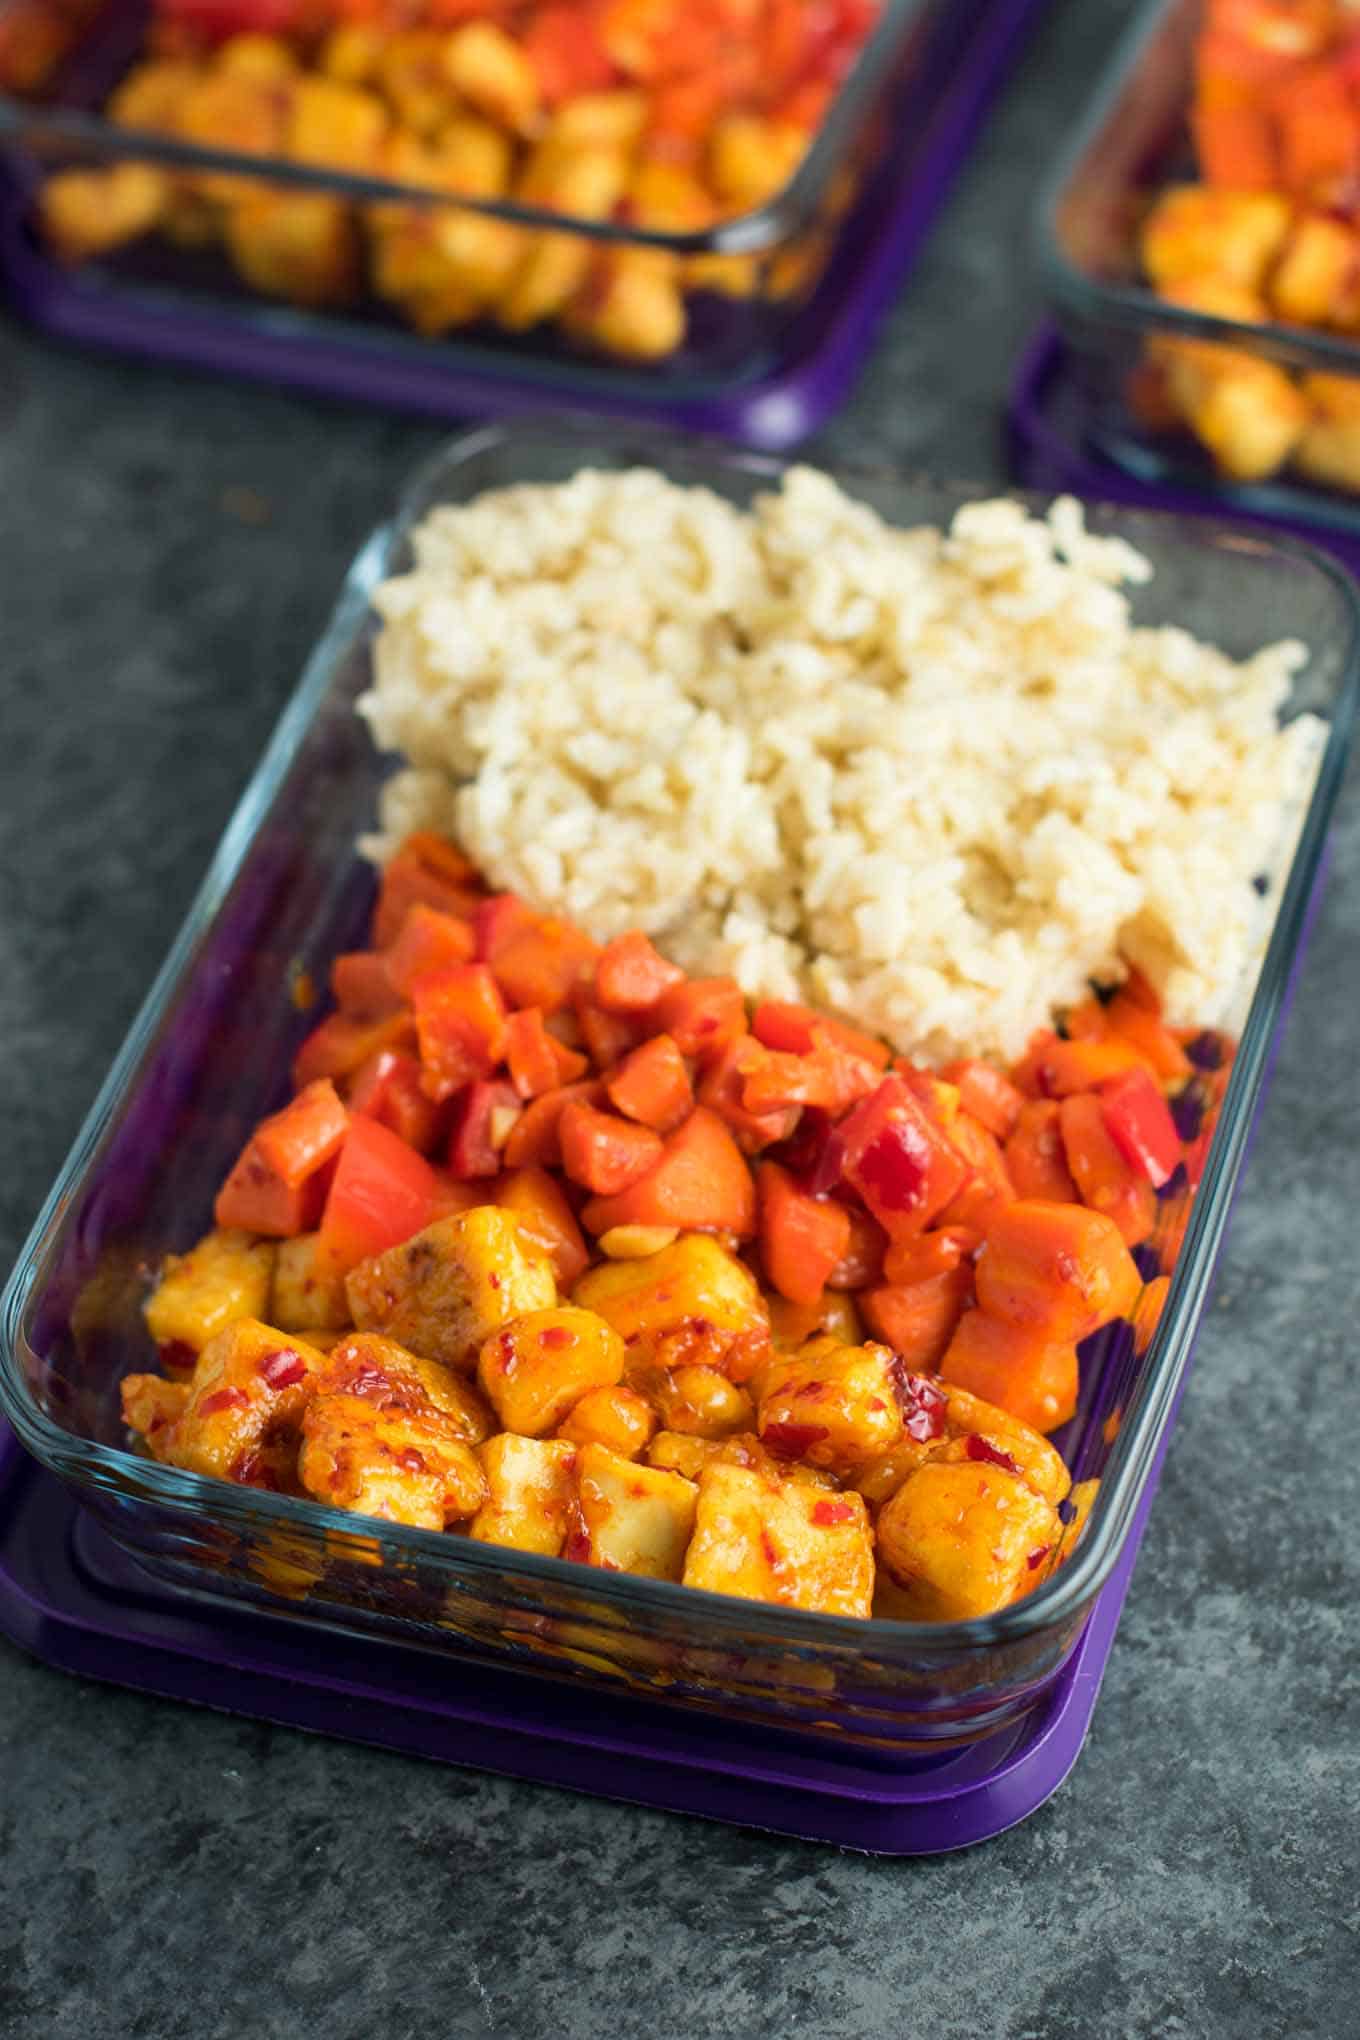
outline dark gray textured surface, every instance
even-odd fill
[[[1068,1786],[1020,1831],[960,1858],[883,1864],[446,1770],[79,1685],[0,1645],[0,2036],[148,2040],[591,2036],[928,2035],[933,2040],[1192,2040],[1354,2032],[1358,1946],[1357,1737],[1352,1342],[1360,1311],[1353,1231],[1360,1190],[1354,1017],[1360,988],[1360,839],[1351,787],[1327,898],[1090,1743]],[[0,1075],[7,1164],[0,1179],[0,1263],[12,1256],[159,959],[359,538],[436,435],[429,428],[62,353],[0,322],[0,901]],[[1035,301],[1022,234],[1033,180],[1127,10],[1124,0],[1056,0],[853,404],[816,450],[995,474],[998,393]]]

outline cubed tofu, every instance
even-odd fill
[[[226,244],[243,279],[259,292],[305,307],[346,304],[357,296],[361,280],[361,253],[352,209],[343,201],[321,192],[256,190],[244,196],[230,208],[226,222]]]
[[[1351,329],[1360,314],[1360,242],[1352,226],[1330,215],[1318,213],[1302,215],[1293,225],[1283,251],[1268,281],[1268,294],[1271,305],[1282,320],[1307,325],[1331,324]]]
[[[389,115],[381,99],[372,92],[322,75],[310,74],[300,78],[292,93],[282,145],[287,155],[295,161],[356,174],[379,169],[384,141],[389,127]]]
[[[769,1315],[771,1334],[775,1347],[785,1352],[794,1352],[816,1336],[829,1335],[843,1345],[859,1345],[863,1338],[863,1325],[852,1293],[827,1289],[815,1305],[797,1305],[778,1295],[767,1294],[765,1299]]]
[[[720,1593],[845,1616],[867,1617],[871,1612],[874,1581],[873,1543],[866,1506],[858,1494],[833,1494],[714,1458],[700,1471],[697,1516],[682,1575],[685,1584]]]
[[[158,224],[171,194],[170,178],[156,165],[126,161],[106,170],[74,170],[55,173],[43,183],[39,196],[39,213],[44,233],[61,261],[76,262],[107,253],[145,234]]]
[[[573,1301],[607,1319],[624,1341],[630,1369],[683,1364],[715,1366],[730,1374],[733,1349],[740,1343],[763,1349],[768,1339],[768,1318],[758,1284],[747,1266],[710,1237],[690,1232],[654,1255],[605,1263],[588,1272],[575,1286]]]
[[[1313,373],[1303,379],[1302,392],[1309,409],[1309,420],[1294,455],[1297,467],[1312,480],[1344,490],[1360,491],[1360,378]]]
[[[1235,192],[1204,186],[1181,186],[1166,191],[1152,208],[1142,229],[1141,255],[1149,277],[1159,291],[1209,276],[1258,291],[1289,230],[1292,207],[1286,196],[1271,192]]]
[[[720,1442],[662,1429],[657,1432],[648,1445],[645,1456],[648,1464],[666,1470],[675,1471],[692,1480],[697,1480],[701,1471],[721,1450]]]
[[[414,1352],[469,1373],[487,1336],[512,1318],[555,1306],[558,1297],[551,1262],[523,1233],[512,1215],[492,1206],[479,1206],[433,1224],[409,1241],[359,1265],[347,1277],[347,1293],[356,1327],[382,1332]]]
[[[584,1548],[568,1552],[596,1566],[675,1581],[680,1580],[693,1524],[698,1491],[693,1482],[676,1473],[626,1459],[597,1444],[589,1444],[579,1449],[577,1471],[580,1516],[585,1538]]]
[[[632,148],[640,138],[648,120],[649,106],[647,96],[640,91],[625,88],[579,94],[563,103],[554,113],[547,131],[547,139],[554,145],[572,147],[602,145]]]
[[[658,1427],[657,1413],[643,1396],[622,1385],[593,1388],[577,1401],[558,1428],[558,1436],[577,1444],[600,1443],[623,1458],[636,1458],[644,1449]]]
[[[374,1333],[352,1333],[334,1346],[317,1385],[318,1393],[344,1393],[364,1396],[384,1407],[421,1409],[428,1405],[449,1421],[455,1435],[477,1446],[497,1429],[493,1412],[471,1382],[444,1365],[412,1353],[393,1340]]]
[[[936,1444],[934,1456],[951,1462],[967,1458],[969,1439],[976,1438],[1009,1457],[1016,1470],[1035,1492],[1055,1506],[1071,1489],[1071,1476],[1061,1455],[1047,1439],[1026,1422],[947,1382],[939,1383],[946,1401],[946,1437]]]
[[[374,82],[408,130],[421,135],[432,134],[456,112],[457,99],[444,63],[446,38],[436,30],[420,29],[398,32],[385,38],[377,59]]]
[[[249,1484],[257,1477],[261,1456],[278,1437],[295,1432],[327,1357],[292,1334],[247,1317],[218,1334],[199,1355],[182,1414],[167,1435],[162,1455],[168,1462],[190,1471]]]
[[[763,204],[787,184],[801,164],[810,139],[806,130],[791,123],[765,119],[753,114],[727,113],[714,126],[708,148],[708,180],[729,210],[746,210]]]
[[[892,1448],[902,1436],[903,1420],[896,1379],[900,1370],[889,1348],[873,1343],[857,1347],[843,1347],[824,1341],[780,1367],[774,1383],[759,1401],[759,1431],[763,1444],[776,1453],[844,1474],[871,1458]]]
[[[343,1273],[338,1273],[327,1263],[318,1263],[316,1233],[304,1233],[277,1243],[269,1310],[272,1321],[284,1329],[304,1331],[309,1327],[343,1331],[351,1322]]]
[[[197,1354],[223,1330],[242,1318],[263,1318],[268,1309],[275,1264],[275,1245],[238,1230],[213,1230],[197,1242],[184,1256],[167,1256],[156,1287],[143,1308],[150,1336],[161,1346],[186,1346]]]
[[[487,1498],[468,1528],[474,1539],[549,1556],[559,1556],[569,1531],[576,1498],[575,1472],[578,1449],[570,1442],[558,1439],[535,1439],[502,1432],[481,1446],[479,1456],[487,1484]]]
[[[304,1412],[297,1473],[306,1492],[326,1504],[432,1531],[476,1514],[487,1497],[487,1484],[475,1450],[456,1434],[451,1421],[428,1405],[424,1411],[381,1405],[363,1395],[319,1394]]]
[[[527,54],[509,34],[493,22],[472,21],[455,31],[445,46],[444,62],[446,77],[461,98],[492,119],[517,132],[526,134],[533,126],[541,101],[537,74]]]
[[[879,1558],[906,1595],[911,1618],[930,1621],[963,1620],[993,1612],[1028,1592],[1062,1529],[1056,1510],[1018,1475],[988,1462],[964,1459],[957,1463],[930,1462],[913,1474],[884,1505],[877,1520]]]
[[[674,352],[683,342],[686,329],[686,312],[678,265],[661,250],[609,250],[598,254],[578,300],[564,308],[563,327],[569,334],[614,355],[637,360],[658,360]]]
[[[188,1383],[171,1381],[160,1375],[136,1374],[125,1377],[120,1384],[123,1421],[128,1428],[140,1436],[153,1458],[161,1458],[172,1427],[181,1417],[188,1402],[190,1391]]]
[[[533,1438],[551,1432],[588,1390],[611,1387],[622,1379],[624,1364],[623,1342],[611,1326],[592,1312],[574,1307],[544,1309],[511,1319],[494,1331],[482,1345],[477,1364],[478,1382],[506,1429]]]
[[[756,1413],[749,1393],[711,1366],[683,1366],[670,1370],[658,1370],[638,1378],[660,1411],[661,1421],[668,1430],[714,1440],[753,1428]]]

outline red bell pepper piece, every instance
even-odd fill
[[[761,1251],[765,1272],[771,1286],[793,1303],[810,1304],[820,1296],[828,1277],[842,1260],[850,1243],[851,1222],[847,1207],[825,1198],[815,1198],[799,1190],[787,1172],[768,1159],[760,1164],[755,1175],[759,1202]]]
[[[751,1063],[763,1053],[753,1036],[744,1033],[731,1039],[705,1067],[698,1088],[698,1102],[717,1113],[728,1125],[741,1149],[748,1154],[789,1139],[799,1121],[800,1108],[793,1106],[758,1114],[747,1111],[743,1101],[744,1087]]]
[[[658,1163],[618,1194],[592,1199],[581,1214],[584,1227],[598,1235],[621,1225],[675,1226],[682,1229],[732,1232],[742,1238],[754,1233],[756,1210],[754,1187],[748,1165],[722,1120],[700,1105],[666,1141]]]
[[[550,1167],[561,1165],[559,1123],[566,1105],[576,1098],[597,1105],[604,1102],[606,1095],[602,1083],[591,1080],[560,1087],[535,1098],[526,1105],[507,1141],[504,1154],[505,1166],[513,1168],[535,1165]]]
[[[1156,1189],[1168,1181],[1181,1159],[1181,1143],[1167,1101],[1146,1068],[1133,1070],[1103,1086],[1100,1094],[1106,1127],[1125,1158],[1142,1171]]]
[[[455,1097],[448,1144],[448,1166],[456,1179],[464,1181],[498,1175],[501,1167],[502,1152],[521,1111],[521,1101],[512,1084],[505,1081],[475,1081],[466,1085]]]
[[[334,959],[330,974],[331,988],[340,1011],[358,1022],[368,1022],[387,1017],[400,1010],[404,1002],[388,977],[386,956],[382,952],[366,950],[341,954]]]
[[[506,1022],[504,1053],[511,1078],[520,1097],[530,1099],[580,1079],[589,1067],[586,1058],[563,1044],[546,1028],[541,1010],[531,1007],[512,1012]]]
[[[409,1047],[415,1033],[411,1014],[403,1008],[381,1019],[360,1021],[344,1013],[331,1014],[304,1040],[292,1064],[292,1080],[299,1089],[322,1078],[341,1079],[349,1077],[380,1049]]]
[[[971,1058],[948,1063],[939,1071],[940,1077],[958,1090],[960,1108],[970,1114],[1000,1140],[1005,1141],[1013,1131],[1024,1101],[1023,1096],[997,1068],[983,1060]]]
[[[506,1009],[495,979],[486,964],[457,964],[416,979],[411,989],[424,1086],[432,1097],[443,1100],[467,1082],[489,1077],[503,1055]]]
[[[684,971],[661,956],[646,936],[639,931],[631,931],[612,940],[602,951],[596,967],[594,992],[595,1002],[609,1012],[640,1013],[648,1011],[666,992],[684,981]]]
[[[357,1071],[347,1099],[351,1110],[377,1119],[419,1152],[428,1155],[437,1142],[443,1118],[442,1107],[428,1096],[421,1084],[421,1067],[416,1057],[402,1050],[380,1050]]]
[[[453,845],[431,832],[417,832],[405,840],[384,870],[374,914],[372,946],[383,950],[397,939],[410,907],[418,902],[459,917],[473,913],[484,896],[475,867]]]
[[[472,960],[475,945],[473,930],[468,921],[444,913],[421,902],[415,902],[409,909],[397,939],[384,954],[389,979],[402,999],[410,999],[413,985],[419,978]]]
[[[597,954],[596,945],[580,930],[564,920],[540,916],[507,939],[494,958],[493,973],[509,1005],[513,1007],[536,1006],[546,1015],[558,1012],[569,1001],[574,985],[589,974]]]
[[[537,925],[541,917],[520,897],[512,893],[503,893],[488,898],[479,905],[472,917],[475,961],[490,962],[506,948],[515,937],[530,930]]]
[[[970,1263],[962,1262],[951,1269],[924,1277],[912,1283],[881,1286],[863,1291],[856,1300],[871,1331],[915,1372],[935,1373],[972,1294],[973,1271]]]
[[[762,1044],[771,1049],[801,1056],[813,1053],[818,1032],[833,1045],[881,1070],[886,1068],[891,1058],[890,1046],[873,1036],[810,1008],[792,1002],[766,1001],[757,1005],[752,1016],[751,1031]]]
[[[590,1257],[577,1221],[559,1181],[539,1166],[510,1170],[496,1182],[495,1202],[515,1216],[522,1230],[551,1256],[559,1289],[567,1293],[587,1268]]]
[[[347,1272],[360,1261],[377,1255],[413,1236],[429,1223],[438,1183],[430,1164],[388,1128],[372,1118],[360,1114],[351,1118],[321,1216],[317,1256],[336,1270]]]
[[[238,1228],[269,1236],[286,1238],[311,1229],[320,1211],[324,1192],[324,1170],[342,1148],[350,1118],[331,1081],[319,1080],[306,1087],[279,1112],[262,1121],[243,1150],[215,1200],[215,1224],[225,1229]]]
[[[660,1033],[631,1051],[605,1081],[605,1088],[615,1109],[630,1119],[662,1133],[670,1132],[687,1116],[695,1101],[688,1068],[672,1037]]]
[[[651,1129],[602,1110],[575,1098],[567,1103],[559,1119],[558,1136],[565,1173],[574,1181],[598,1195],[611,1196],[626,1189],[655,1166],[662,1156],[662,1139]]]
[[[683,1055],[713,1059],[735,1038],[746,1031],[745,1003],[739,986],[729,977],[718,978],[687,980],[668,991],[657,1004],[652,1017],[658,1030],[671,1034]]]
[[[858,1191],[868,1209],[891,1236],[920,1231],[957,1196],[969,1174],[969,1168],[942,1130],[933,1122],[901,1074],[885,1078],[871,1096],[855,1107],[838,1128],[844,1178]]]

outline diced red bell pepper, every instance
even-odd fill
[[[511,1078],[520,1097],[529,1099],[578,1080],[586,1073],[587,1058],[562,1044],[547,1028],[541,1011],[536,1008],[524,1008],[510,1014],[506,1022],[504,1053]]]
[[[402,999],[410,999],[415,981],[429,974],[471,961],[475,946],[472,926],[467,922],[417,901],[408,911],[397,939],[384,954],[390,981]]]
[[[379,1120],[420,1153],[428,1155],[438,1140],[443,1117],[441,1106],[427,1095],[421,1084],[421,1067],[415,1056],[399,1050],[380,1050],[358,1069],[347,1099],[351,1110]]]
[[[646,936],[639,931],[631,931],[613,939],[601,952],[595,971],[594,994],[596,1003],[607,1011],[630,1014],[648,1012],[666,992],[684,981],[684,971],[660,955]]]
[[[374,1054],[385,1048],[408,1048],[414,1037],[414,1025],[411,1014],[402,1008],[380,1019],[360,1021],[344,1013],[331,1014],[305,1038],[292,1063],[292,1080],[299,1089],[322,1078],[341,1079],[349,1077]]]
[[[656,1029],[671,1034],[682,1054],[701,1058],[706,1062],[718,1056],[727,1044],[746,1031],[745,1002],[739,986],[729,977],[688,980],[670,989],[657,1004],[652,1017]]]
[[[559,1122],[566,1105],[576,1098],[597,1105],[604,1102],[606,1095],[602,1084],[594,1079],[560,1087],[536,1097],[526,1105],[510,1134],[504,1153],[505,1166],[513,1168],[535,1165],[550,1167],[561,1165]]]
[[[533,929],[542,918],[518,894],[502,893],[483,900],[472,916],[475,961],[491,963],[516,937]]]
[[[662,1155],[661,1137],[651,1129],[602,1110],[575,1098],[567,1103],[559,1119],[558,1136],[565,1173],[574,1181],[599,1196],[611,1196],[622,1191],[656,1166]]]
[[[417,832],[405,840],[384,869],[374,916],[372,941],[375,948],[384,949],[397,939],[410,907],[418,901],[448,914],[465,916],[474,912],[484,896],[474,866],[453,845],[433,833]]]
[[[411,991],[424,1086],[431,1096],[442,1100],[468,1082],[491,1076],[503,1053],[506,1012],[496,980],[485,964],[457,964],[416,979]]]
[[[588,1267],[590,1256],[575,1217],[559,1181],[542,1168],[533,1166],[506,1172],[495,1185],[495,1202],[515,1216],[522,1230],[551,1256],[559,1289],[567,1293]]]
[[[1022,1106],[1015,1127],[1003,1150],[1008,1173],[1018,1197],[1056,1202],[1079,1202],[1080,1193],[1068,1167],[1060,1130],[1060,1109],[1056,1100],[1028,1100]]]
[[[573,988],[571,998],[572,1010],[588,1055],[597,1069],[608,1070],[643,1040],[648,1030],[648,1023],[638,1016],[604,1010],[595,999],[592,986],[588,981],[580,981]]]
[[[888,1044],[871,1035],[815,1010],[792,1002],[766,1001],[757,1005],[752,1016],[751,1031],[761,1043],[770,1049],[800,1056],[813,1053],[818,1032],[836,1047],[882,1071],[892,1058]]]
[[[1212,1128],[1206,1125],[1194,1139],[1186,1145],[1184,1156],[1188,1188],[1192,1193],[1198,1189],[1207,1161],[1212,1135]]]
[[[1156,1189],[1168,1181],[1181,1159],[1181,1143],[1167,1102],[1147,1068],[1139,1067],[1103,1086],[1100,1093],[1106,1127],[1125,1158],[1142,1172]]]
[[[941,1379],[1022,1420],[1041,1432],[1053,1431],[1075,1415],[1079,1385],[1079,1365],[1075,1344],[1047,1339],[1042,1329],[1015,1323],[978,1308],[963,1313],[938,1369]]]
[[[694,1098],[688,1067],[672,1037],[660,1033],[631,1051],[604,1082],[613,1107],[628,1118],[662,1133],[673,1131],[693,1108]]]
[[[510,936],[498,951],[493,964],[494,975],[510,1007],[538,1006],[545,1016],[556,1012],[569,1002],[573,987],[589,974],[597,954],[596,946],[585,933],[564,920],[543,916]]]
[[[1129,1163],[1107,1128],[1101,1098],[1084,1092],[1061,1101],[1059,1123],[1066,1161],[1085,1205],[1113,1219],[1127,1245],[1135,1245],[1148,1237],[1156,1220],[1156,1197],[1149,1179]]]
[[[341,954],[334,959],[330,975],[331,987],[338,1007],[344,1015],[359,1022],[368,1022],[387,1017],[400,1010],[404,1002],[388,977],[385,953],[364,950]]]
[[[348,1272],[354,1265],[412,1237],[429,1223],[438,1183],[430,1164],[385,1126],[369,1116],[358,1115],[351,1118],[326,1199],[317,1244],[317,1258],[337,1271]]]
[[[868,1209],[892,1237],[921,1230],[959,1194],[970,1169],[944,1133],[930,1119],[902,1075],[892,1075],[849,1114],[839,1127],[843,1176],[858,1192]]]
[[[517,1093],[509,1081],[472,1081],[455,1096],[448,1143],[448,1165],[455,1178],[464,1181],[494,1176],[501,1170],[503,1150],[523,1108]]]
[[[731,1039],[717,1055],[705,1065],[697,1093],[699,1102],[719,1115],[727,1123],[739,1145],[748,1155],[790,1138],[800,1118],[800,1108],[792,1106],[761,1114],[750,1113],[742,1102],[746,1076],[754,1056],[763,1052],[752,1036],[743,1033]]]
[[[874,1336],[892,1348],[910,1370],[922,1373],[935,1373],[972,1294],[973,1274],[971,1263],[960,1263],[957,1267],[905,1284],[880,1286],[863,1291],[856,1300]]]
[[[743,1238],[755,1232],[755,1189],[748,1165],[722,1120],[702,1106],[698,1106],[668,1139],[657,1165],[617,1195],[592,1199],[581,1214],[585,1228],[598,1235],[622,1225],[675,1226],[681,1229],[729,1232]]]
[[[759,1165],[756,1174],[762,1262],[770,1285],[793,1303],[810,1304],[820,1296],[829,1275],[843,1259],[850,1241],[851,1221],[846,1207],[828,1199],[811,1197],[798,1189],[786,1171],[767,1159]]]
[[[279,1112],[260,1122],[215,1199],[215,1224],[224,1229],[236,1228],[273,1237],[289,1237],[312,1228],[319,1214],[324,1193],[324,1172],[342,1147],[350,1121],[345,1107],[329,1080],[319,1080],[307,1086]]]
[[[940,1071],[941,1078],[955,1086],[959,1093],[960,1108],[970,1114],[1000,1140],[1005,1141],[1014,1129],[1024,1100],[1022,1095],[997,1068],[982,1059],[970,1058],[948,1063]]]
[[[857,1205],[846,1205],[850,1221],[850,1237],[845,1253],[827,1277],[825,1286],[830,1290],[855,1292],[879,1282],[890,1240],[884,1230],[872,1216]]]

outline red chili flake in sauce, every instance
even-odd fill
[[[199,1404],[195,1414],[201,1417],[229,1410],[248,1408],[250,1404],[250,1396],[240,1387],[226,1387],[210,1394]]]
[[[564,1558],[576,1562],[587,1562],[590,1555],[590,1537],[584,1529],[576,1529],[567,1537],[563,1551]]]
[[[975,1434],[969,1436],[966,1442],[966,1453],[970,1459],[992,1463],[1016,1475],[1020,1475],[1020,1468],[1013,1458],[981,1436]]]
[[[516,1357],[515,1341],[512,1334],[504,1331],[497,1341],[499,1365],[502,1372],[509,1373],[513,1368]]]
[[[362,1398],[375,1397],[393,1392],[393,1385],[389,1376],[378,1367],[365,1364],[357,1370],[346,1385],[347,1392]]]
[[[235,1482],[277,1492],[278,1484],[260,1449],[256,1448],[240,1453],[231,1470],[231,1477]]]
[[[301,1356],[293,1349],[285,1348],[269,1354],[258,1363],[257,1371],[268,1387],[277,1391],[295,1385],[306,1377],[307,1369]]]
[[[396,1462],[399,1467],[408,1472],[418,1474],[428,1471],[427,1462],[419,1451],[414,1448],[407,1448],[397,1455]]]
[[[501,1279],[498,1273],[491,1271],[488,1276],[489,1286],[494,1290],[498,1291],[501,1287]]]
[[[192,1372],[198,1357],[193,1347],[183,1340],[171,1340],[160,1345],[158,1350],[161,1364],[164,1370],[169,1373]]]
[[[774,1455],[794,1459],[804,1456],[812,1446],[829,1436],[827,1427],[789,1423],[771,1425],[761,1433],[761,1441]]]
[[[1029,1570],[1036,1571],[1051,1549],[1048,1544],[1033,1551],[1028,1555],[1026,1563]]]
[[[853,1505],[847,1501],[822,1500],[815,1503],[810,1513],[812,1523],[820,1527],[827,1527],[848,1522],[854,1519],[855,1513]]]
[[[928,1443],[944,1435],[946,1400],[941,1390],[932,1382],[923,1376],[907,1373],[900,1360],[894,1362],[891,1372],[892,1384],[903,1414],[905,1433],[916,1443]]]
[[[545,1348],[557,1350],[574,1346],[577,1341],[577,1335],[566,1326],[550,1326],[544,1330],[540,1336],[540,1344]]]

